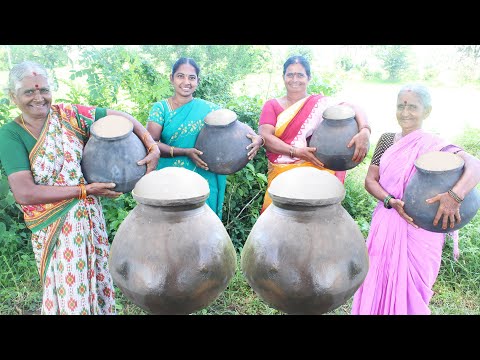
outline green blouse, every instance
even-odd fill
[[[36,143],[36,139],[29,134],[21,125],[14,121],[11,121],[0,128],[0,162],[6,172],[7,176],[15,172],[26,170],[31,170],[30,166],[29,155]],[[96,108],[95,115],[95,121],[106,116],[107,109],[103,108]],[[92,125],[87,122],[87,126]]]

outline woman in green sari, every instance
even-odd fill
[[[192,96],[198,85],[200,69],[193,59],[182,57],[176,61],[172,68],[170,79],[175,91],[173,96],[153,104],[148,117],[147,129],[158,144],[162,159],[159,163],[157,169],[172,166],[182,167],[196,172],[207,180],[210,188],[210,195],[206,203],[221,219],[226,185],[226,175],[217,174],[208,170],[208,165],[198,156],[203,153],[194,147],[198,135],[204,124],[205,115],[220,108],[217,104]],[[248,158],[252,160],[264,142],[262,137],[254,133],[245,135],[253,141],[249,146]]]
[[[32,231],[32,245],[43,289],[41,314],[115,314],[115,294],[112,279],[108,268],[109,244],[105,220],[99,197],[116,197],[122,194],[112,190],[114,183],[87,183],[82,173],[81,164],[83,148],[90,135],[90,127],[93,122],[107,115],[121,115],[132,121],[134,133],[141,138],[148,152],[147,156],[139,161],[137,165],[147,165],[147,173],[155,169],[159,158],[159,152],[152,138],[141,124],[130,115],[122,112],[93,106],[61,103],[53,104],[48,75],[46,69],[38,63],[26,61],[12,67],[9,76],[9,95],[20,111],[20,115],[0,128],[0,162],[7,175],[10,187],[16,201],[21,207],[27,227]]]

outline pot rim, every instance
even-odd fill
[[[268,193],[271,198],[273,203],[276,204],[276,203],[281,204],[297,206],[316,207],[332,205],[341,203],[345,197],[345,192],[338,196],[329,198],[317,199],[300,199],[296,198],[286,197],[275,195],[270,192]]]
[[[205,203],[209,196],[210,192],[196,197],[179,199],[161,199],[149,198],[141,196],[136,194],[133,189],[131,192],[133,198],[139,203],[147,205],[163,207],[173,207],[189,205],[196,205],[201,203]]]
[[[227,124],[223,125],[215,125],[206,123],[204,119],[204,126],[208,127],[219,128],[225,128],[231,126],[233,126],[234,123],[238,121],[238,117],[231,122]]]
[[[452,153],[448,152],[436,151],[431,151],[433,152],[428,152],[420,156],[414,161],[414,165],[417,170],[424,173],[435,174],[442,174],[448,172],[454,172],[463,169],[465,165],[465,161],[459,155]],[[447,169],[429,169],[422,167],[418,164],[418,160],[422,158],[424,156],[429,154],[433,154],[434,153],[441,153],[446,154],[441,156],[445,156],[450,157],[452,156],[456,158],[459,162],[458,166]]]
[[[108,141],[113,141],[122,139],[128,137],[133,131],[133,127],[134,129],[133,123],[132,123],[126,119],[128,122],[129,130],[127,130],[125,134],[113,137],[108,137],[102,136],[96,133],[95,128],[95,124],[98,124],[96,123],[102,119],[99,119],[92,124],[90,128],[90,133],[96,138]]]

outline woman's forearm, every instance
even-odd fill
[[[480,160],[466,152],[463,151],[457,154],[462,157],[465,163],[464,168],[463,174],[451,190],[456,194],[462,199],[480,182]]]

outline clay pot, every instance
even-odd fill
[[[355,150],[355,145],[349,148],[347,146],[353,136],[358,133],[358,126],[355,120],[355,112],[351,107],[344,105],[335,105],[326,109],[323,114],[323,120],[314,131],[309,142],[309,146],[317,148],[315,155],[323,163],[326,168],[338,171],[342,171],[354,168],[360,163],[352,161]]]
[[[450,228],[450,220],[448,223],[447,229],[443,230],[442,227],[443,216],[440,220],[436,227],[432,224],[439,207],[439,201],[432,204],[425,203],[425,200],[433,197],[438,194],[446,192],[451,189],[461,176],[464,170],[464,162],[461,157],[453,153],[438,151],[433,151],[424,154],[417,158],[414,164],[417,170],[413,175],[406,187],[403,198],[405,212],[413,218],[415,224],[426,230],[439,233],[445,233],[457,230],[470,222],[477,212],[480,207],[480,194],[476,188],[472,189],[465,197],[460,206],[460,212],[461,222]]]
[[[219,218],[205,203],[209,195],[209,189],[207,181],[195,172],[183,168],[167,167],[148,174],[138,181],[132,193],[138,204],[128,215],[120,225],[112,243],[109,261],[109,267],[114,281],[124,295],[139,307],[152,314],[188,314],[199,310],[207,306],[217,298],[227,286],[236,269],[236,253],[229,236]]]
[[[251,144],[251,140],[245,136],[249,133],[256,134],[248,125],[238,121],[236,113],[228,109],[220,109],[210,112],[204,119],[204,126],[201,130],[196,140],[195,147],[204,153],[199,157],[208,164],[209,171],[219,174],[224,174],[226,175],[234,173],[245,167],[249,160],[247,146]]]
[[[85,178],[88,183],[101,182],[112,182],[116,184],[114,191],[125,193],[131,191],[139,179],[146,173],[147,165],[137,165],[137,162],[145,157],[147,152],[142,142],[133,132],[133,124],[126,118],[122,116],[112,115],[108,115],[98,120],[92,124],[90,129],[91,135],[84,148],[81,165],[82,171]]]
[[[303,167],[290,170],[279,175],[273,180],[268,190],[273,202],[260,216],[250,232],[241,254],[241,267],[249,284],[260,297],[274,308],[290,314],[321,314],[331,311],[345,303],[361,285],[367,275],[368,267],[368,256],[364,238],[353,219],[341,205],[345,192],[343,185],[333,174],[310,167]]]

